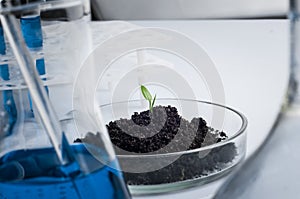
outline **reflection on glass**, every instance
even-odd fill
[[[300,161],[299,149],[300,143],[300,94],[298,85],[300,82],[299,70],[300,66],[300,23],[299,19],[300,9],[300,0],[290,0],[291,12],[290,11],[291,24],[291,71],[289,88],[286,101],[276,123],[267,139],[254,155],[248,159],[245,163],[219,191],[214,198],[231,199],[237,199],[270,198],[274,199],[291,198],[297,198],[300,193],[300,183],[299,179],[300,173],[299,167]]]

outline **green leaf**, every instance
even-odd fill
[[[145,99],[149,101],[150,104],[152,100],[152,96],[148,90],[145,86],[141,85],[141,91]]]
[[[155,95],[151,105],[152,109],[153,109],[156,98],[156,93]]]
[[[152,113],[153,109],[153,107],[156,99],[156,95],[155,94],[154,98],[152,102],[152,96],[151,94],[145,86],[141,85],[141,91],[144,97],[149,103],[149,109]]]

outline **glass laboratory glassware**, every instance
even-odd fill
[[[169,149],[167,147],[159,151],[148,153],[129,153],[121,148],[115,147],[117,156],[129,188],[132,194],[156,194],[165,192],[176,191],[198,185],[206,184],[215,180],[227,174],[234,168],[244,159],[246,146],[246,133],[247,121],[245,117],[240,113],[231,108],[209,102],[185,99],[167,98],[157,98],[155,103],[161,106],[168,106],[179,107],[180,116],[188,120],[192,120],[195,116],[204,118],[211,127],[214,128],[213,116],[224,114],[223,131],[227,133],[228,138],[224,141],[217,143],[204,145],[200,148],[191,150],[187,150],[186,146],[189,142],[188,136],[178,134],[176,139],[182,141],[180,149],[172,152],[173,147],[178,147],[177,143],[169,143]],[[140,112],[147,109],[148,105],[145,100],[130,100],[128,101],[118,102],[111,104],[101,105],[101,111],[103,115],[104,122],[108,124],[112,121],[116,121],[120,118],[131,118],[129,113]],[[194,131],[191,129],[187,133],[194,136]],[[121,129],[123,124],[117,122]],[[116,139],[112,136],[113,144]],[[184,120],[182,118],[180,122],[184,124]],[[147,128],[140,127],[142,130]]]
[[[300,160],[299,151],[299,144],[300,136],[299,132],[300,126],[300,89],[299,85],[300,81],[300,55],[299,57],[300,49],[300,0],[290,0],[291,43],[290,82],[286,100],[283,105],[282,110],[268,137],[259,149],[243,165],[223,186],[216,195],[215,198],[229,199],[234,199],[271,198],[275,199],[284,198],[297,198],[300,193],[300,183],[299,178],[300,174],[299,167]]]
[[[75,125],[70,125],[72,121],[58,123],[60,118],[58,104],[63,103],[69,99],[68,93],[57,98],[57,88],[67,88],[62,85],[72,84],[73,72],[80,65],[80,61],[77,65],[69,60],[78,61],[75,57],[80,53],[76,45],[78,41],[73,41],[73,30],[83,30],[84,23],[46,23],[47,27],[43,28],[41,18],[49,19],[46,14],[51,12],[56,13],[63,19],[80,19],[85,16],[86,10],[82,1],[37,1],[26,3],[15,1],[1,2],[0,51],[1,56],[0,67],[0,113],[0,198],[124,198],[131,198],[118,168],[118,164],[109,139],[99,117],[90,117],[84,122],[88,129],[78,133]],[[96,145],[88,140],[83,143],[69,145],[77,137],[77,133],[87,134],[91,137],[96,136],[101,145]],[[62,12],[67,8],[77,8],[72,12]],[[93,113],[82,112],[81,118],[86,114],[93,116]],[[64,18],[75,13],[76,17]],[[60,31],[65,27],[69,31]],[[80,123],[76,122],[79,128]]]

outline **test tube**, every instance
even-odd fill
[[[20,20],[21,28],[22,33],[26,44],[29,49],[34,52],[42,50],[43,44],[43,38],[41,24],[41,19],[39,15],[30,15],[26,16],[22,16]],[[35,61],[36,63],[36,67],[39,74],[40,75],[44,75],[46,74],[44,58],[40,58]],[[32,101],[30,95],[29,96],[29,99],[30,107],[33,114],[33,110]],[[46,85],[45,87],[47,94],[49,93],[48,88]],[[47,80],[44,77],[43,80]]]
[[[4,109],[7,113],[8,115],[9,124],[9,128],[6,130],[5,134],[10,134],[13,127],[17,119],[17,111],[15,103],[13,96],[13,91],[11,90],[6,90],[2,92],[3,103]],[[6,81],[10,80],[9,68],[8,64],[0,64],[0,75],[3,80]],[[0,55],[3,56],[6,54],[6,47],[3,29],[0,21]]]

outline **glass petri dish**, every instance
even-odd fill
[[[229,107],[209,102],[189,99],[178,99],[167,98],[156,100],[156,107],[176,107],[180,118],[179,129],[175,136],[166,144],[162,147],[154,151],[139,153],[123,150],[121,146],[112,138],[115,150],[126,181],[132,194],[136,195],[153,194],[175,191],[193,186],[206,184],[220,178],[228,173],[244,159],[246,150],[246,139],[247,119],[243,114]],[[129,132],[132,127],[123,127],[121,121],[130,119],[132,114],[136,112],[146,111],[148,108],[148,102],[144,100],[132,100],[102,105],[100,108],[103,114],[104,122],[109,125],[113,120],[122,129],[122,133],[126,133],[130,136],[136,137],[139,135]],[[201,118],[205,120],[208,131],[200,148],[190,148],[191,144],[195,141],[197,132],[190,128],[182,133],[180,129],[185,129],[187,122],[191,122],[196,118]],[[140,139],[147,139],[162,132],[159,130],[151,135],[141,135]],[[158,121],[151,117],[151,121],[165,125],[166,122],[163,118]],[[136,128],[148,128],[147,125],[136,127]],[[224,132],[226,135],[226,139],[220,137]],[[138,130],[143,133],[143,129]],[[124,137],[119,138],[124,140]]]

